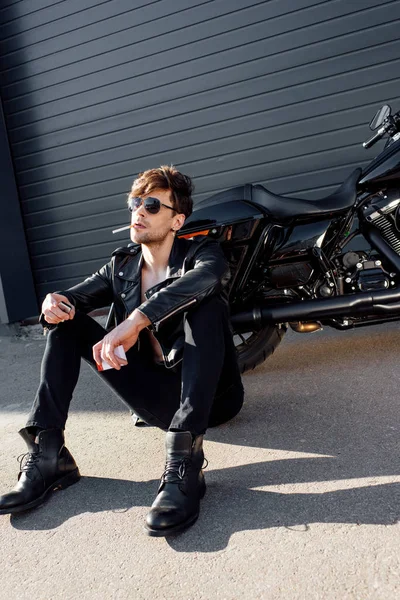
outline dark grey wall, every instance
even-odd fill
[[[109,230],[127,220],[123,206],[132,179],[140,170],[172,162],[195,179],[198,198],[244,182],[262,183],[279,193],[313,198],[330,192],[356,165],[365,165],[378,150],[364,151],[360,143],[369,136],[367,124],[379,105],[387,100],[397,111],[400,107],[400,48],[399,35],[400,3],[374,0],[258,0],[158,0],[124,0],[4,1],[0,32],[2,63],[0,82],[30,253],[38,295],[72,285],[106,261],[112,249],[126,241],[123,234],[115,240]]]
[[[6,323],[18,321],[28,316],[37,315],[38,309],[29,257],[14,172],[0,97],[0,181],[1,185],[0,202],[0,323]]]

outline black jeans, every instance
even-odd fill
[[[230,327],[227,306],[216,296],[204,301],[195,309],[185,314],[185,339],[183,361],[171,370],[155,363],[150,345],[142,334],[140,348],[137,344],[127,352],[128,365],[118,371],[113,369],[98,373],[92,354],[92,347],[106,335],[106,330],[90,317],[77,311],[74,320],[63,322],[49,332],[41,369],[41,381],[26,426],[37,426],[45,429],[54,428],[64,429],[72,396],[79,377],[81,358],[85,359],[110,388],[140,417],[149,424],[165,430],[174,429],[203,434],[208,426],[216,426],[234,417],[243,405],[243,389]]]

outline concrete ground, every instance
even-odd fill
[[[134,428],[126,409],[84,365],[67,426],[67,442],[84,476],[78,484],[55,494],[41,509],[16,516],[0,516],[1,558],[0,599],[97,599],[225,599],[372,599],[393,600],[400,597],[399,533],[400,497],[399,389],[400,322],[348,332],[325,331],[307,335],[288,333],[275,355],[256,370],[245,375],[246,404],[239,416],[227,425],[209,431],[204,445],[209,463],[206,473],[208,487],[198,522],[185,533],[168,539],[146,537],[142,521],[155,495],[164,460],[163,433],[155,428]],[[34,327],[26,337],[0,336],[0,484],[2,492],[13,486],[17,472],[16,456],[26,450],[16,431],[22,426],[37,385],[44,340]]]

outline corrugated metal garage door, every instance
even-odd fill
[[[173,163],[195,178],[198,198],[244,182],[263,183],[277,193],[315,197],[329,192],[355,165],[366,164],[377,149],[366,152],[359,145],[369,134],[366,124],[383,100],[399,109],[400,51],[399,33],[400,3],[371,0],[295,0],[248,1],[244,0],[135,0],[66,0],[4,1],[1,12],[1,91],[38,295],[68,287],[89,274],[108,259],[111,250],[128,239],[123,234],[117,239],[110,234],[111,228],[128,220],[123,201],[134,176],[141,170],[164,163]]]

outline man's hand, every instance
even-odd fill
[[[63,295],[55,293],[51,293],[46,295],[42,305],[42,312],[44,316],[46,322],[50,324],[57,324],[64,321],[73,319],[75,315],[75,309],[73,306],[69,312],[63,308],[60,302],[64,302],[71,306],[69,299]]]
[[[126,353],[137,341],[140,331],[152,323],[144,314],[136,309],[129,317],[109,333],[99,342],[93,346],[93,356],[96,363],[101,366],[102,360],[119,371],[122,366],[127,365],[127,361],[117,356],[114,351],[116,347],[122,345]]]

